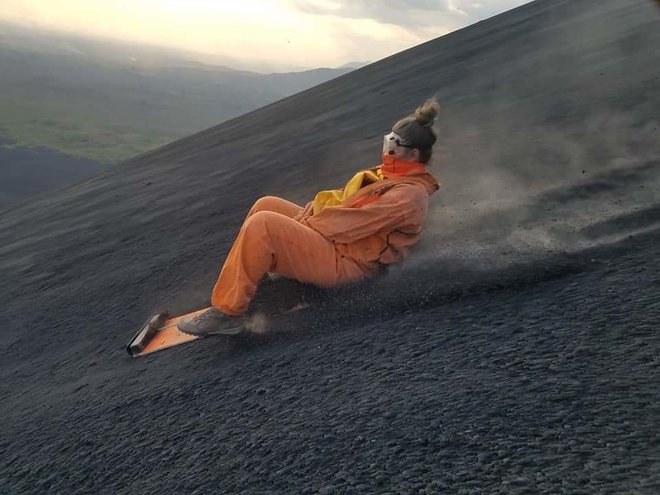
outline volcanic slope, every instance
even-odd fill
[[[639,0],[537,1],[396,55],[133,160],[93,178],[0,214],[1,317],[0,374],[0,493],[622,493],[648,494],[660,492],[660,335],[660,142],[657,122],[660,105],[660,10],[656,3]],[[157,309],[185,310],[203,304],[247,209],[260,196],[273,193],[302,203],[320,189],[341,185],[355,169],[378,164],[382,136],[394,122],[432,94],[443,104],[434,171],[444,185],[433,200],[424,239],[407,264],[370,283],[322,294],[315,312],[294,314],[266,335],[213,339],[132,361],[121,347],[142,320]]]
[[[103,170],[104,166],[91,160],[67,156],[47,148],[27,149],[21,149],[5,146],[0,141],[0,176],[3,180],[0,184],[0,209],[9,208],[37,194],[60,187],[91,176]]]

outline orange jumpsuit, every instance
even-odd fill
[[[377,275],[384,265],[399,262],[405,257],[407,249],[419,240],[422,226],[428,210],[428,197],[440,187],[430,174],[424,172],[376,182],[362,188],[347,198],[341,205],[328,207],[314,215],[311,201],[305,208],[280,198],[270,196],[259,199],[250,210],[228,255],[212,293],[211,304],[227,315],[240,315],[246,312],[261,280],[269,272],[324,288],[336,287]]]

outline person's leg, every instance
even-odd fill
[[[273,196],[266,196],[257,200],[247,214],[246,219],[249,218],[256,213],[262,211],[268,211],[282,214],[290,218],[294,217],[304,208],[296,204],[281,198]]]
[[[290,218],[295,217],[299,212],[303,210],[303,207],[282,198],[274,196],[264,196],[257,200],[247,214],[245,220],[246,220],[259,211],[269,211],[282,214]],[[268,277],[272,280],[277,278],[276,274],[269,272]]]
[[[260,282],[266,273],[271,272],[303,282],[326,288],[333,287],[365,278],[367,274],[358,264],[336,253],[333,243],[314,230],[299,223],[281,214],[268,211],[261,211],[251,215],[245,222],[228,255],[213,291],[211,301],[213,306],[228,315],[240,315],[246,312]]]

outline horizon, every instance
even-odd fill
[[[20,25],[24,28],[180,50],[205,63],[261,72],[303,70],[321,67],[339,67],[356,62],[373,62],[527,3],[530,0],[498,0],[487,4],[446,0],[429,1],[409,0],[400,10],[386,2],[353,2],[322,0],[245,0],[239,4],[206,0],[150,0],[118,1],[110,4],[101,0],[68,0],[55,6],[38,5],[40,0],[7,0],[0,12],[0,20]]]

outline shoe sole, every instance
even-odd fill
[[[236,327],[228,328],[213,332],[209,332],[201,333],[190,332],[180,327],[182,326],[177,325],[178,330],[185,334],[190,335],[197,337],[211,336],[218,335],[237,335],[243,331],[243,325]]]
[[[241,326],[233,328],[224,329],[220,331],[216,332],[212,332],[204,334],[202,335],[236,335],[242,332],[243,331],[243,327],[241,324]]]

